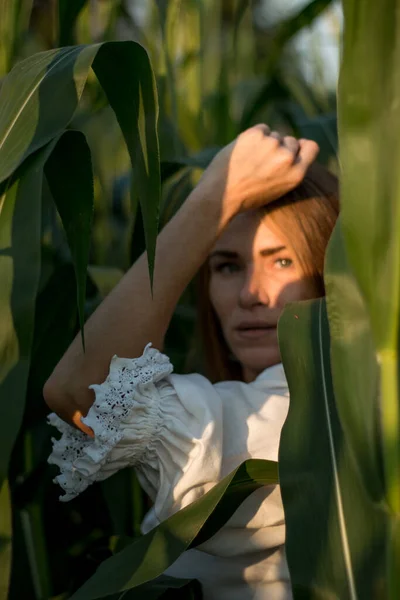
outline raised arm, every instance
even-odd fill
[[[177,213],[165,227],[158,238],[154,274],[153,296],[151,295],[146,252],[142,255],[105,299],[85,324],[86,354],[82,348],[80,334],[76,337],[54,370],[44,388],[44,397],[50,408],[66,421],[91,434],[80,418],[87,413],[94,399],[94,391],[87,389],[90,384],[102,382],[106,378],[111,358],[115,354],[122,357],[136,357],[141,355],[146,344],[151,341],[155,347],[161,349],[166,331],[180,296],[205,259],[220,234],[232,218],[241,211],[257,207],[278,198],[301,182],[307,169],[318,153],[318,147],[314,142],[302,140],[296,145],[291,137],[284,145],[270,135],[266,125],[258,125],[246,131],[218,154],[204,173],[199,183]]]

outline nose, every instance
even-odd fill
[[[253,266],[247,269],[241,290],[239,296],[239,303],[242,308],[251,308],[257,305],[270,305],[270,299],[268,294],[266,276],[257,268]]]

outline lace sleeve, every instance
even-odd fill
[[[174,394],[174,389],[166,380],[173,368],[168,358],[148,344],[141,358],[131,359],[112,357],[109,374],[102,385],[90,385],[95,393],[95,400],[87,415],[82,421],[94,430],[95,437],[92,438],[62,421],[55,413],[49,415],[48,421],[62,433],[60,439],[52,439],[54,449],[47,462],[57,465],[60,469],[60,474],[54,479],[63,489],[66,494],[59,499],[68,502],[88,487],[91,483],[105,479],[121,468],[140,463],[160,430],[162,419],[161,402],[163,398]]]

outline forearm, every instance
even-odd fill
[[[201,186],[195,190],[169,224],[165,226],[158,239],[157,244],[152,296],[148,271],[147,254],[143,254],[96,310],[85,325],[85,335],[86,353],[83,352],[80,333],[74,340],[58,364],[46,385],[45,391],[46,401],[52,400],[49,396],[73,390],[74,394],[90,395],[89,384],[102,382],[107,375],[111,357],[115,354],[122,357],[136,357],[141,355],[146,344],[151,341],[155,347],[161,349],[166,331],[179,298],[190,281],[206,258],[217,237],[232,215],[222,214],[220,204],[207,197],[207,193]]]

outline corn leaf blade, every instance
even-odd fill
[[[271,461],[249,460],[244,463],[198,500],[167,519],[158,526],[142,537],[137,539],[122,551],[101,564],[96,573],[72,596],[71,600],[92,600],[142,585],[158,577],[187,549],[203,542],[214,534],[229,518],[247,496],[260,487],[277,483],[277,464]],[[147,598],[145,593],[136,597]]]

